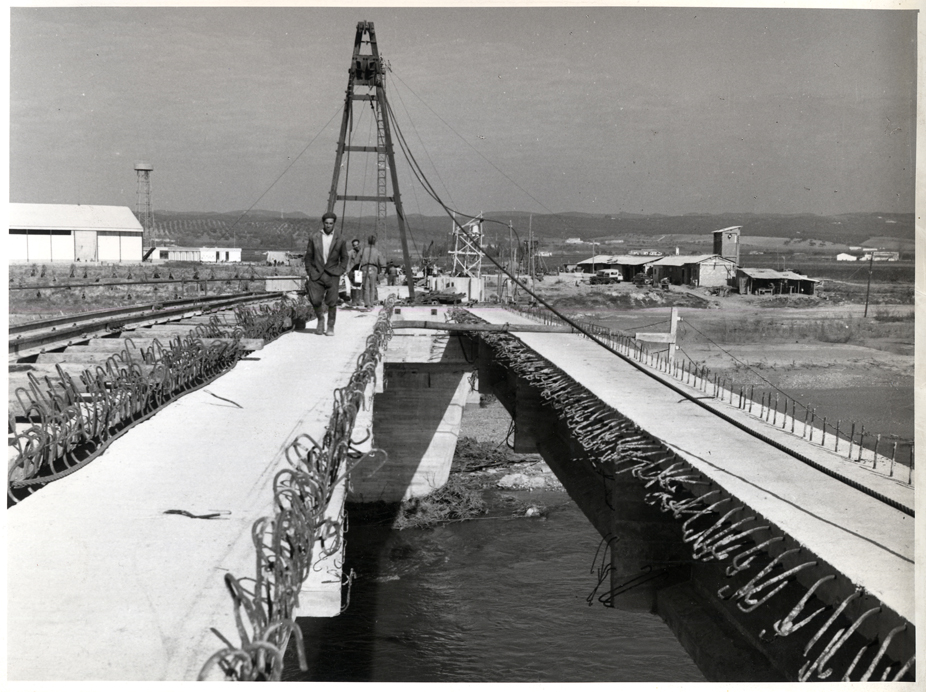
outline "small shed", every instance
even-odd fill
[[[730,285],[736,274],[736,263],[730,259],[714,254],[707,255],[670,255],[655,260],[648,265],[651,269],[654,281],[659,282],[665,279],[670,283],[676,285],[691,285],[703,287],[713,287]]]
[[[13,262],[73,262],[77,261],[106,262],[142,262],[143,228],[129,207],[92,205],[11,203],[8,207],[8,261]]]
[[[789,295],[793,294],[808,295],[813,295],[815,291],[815,285],[820,281],[791,271],[781,271],[765,268],[742,268],[737,271],[737,282],[739,293],[744,294],[760,294]]]

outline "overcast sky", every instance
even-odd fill
[[[459,210],[670,214],[734,212],[823,214],[913,211],[916,68],[916,15],[913,11],[653,8],[338,8],[11,8],[10,201],[136,206],[136,161],[152,163],[152,204],[159,211],[228,211],[255,208],[321,214],[326,205],[356,23],[374,21],[380,52],[392,65],[386,88],[399,127],[438,193]],[[407,213],[437,213],[397,152],[401,191]],[[371,156],[354,154],[349,162],[353,193],[373,194]],[[375,133],[366,112],[355,121],[353,143],[366,144]]]

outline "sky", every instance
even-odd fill
[[[591,214],[796,213],[913,212],[916,103],[916,15],[913,11],[622,7],[543,8],[99,7],[12,7],[10,18],[10,202],[136,205],[136,162],[151,162],[151,199],[154,210],[218,212],[252,209],[322,214],[327,203],[357,21],[373,21],[380,53],[389,62],[386,90],[398,129],[443,202],[467,214],[496,210]],[[440,214],[397,149],[400,190],[406,213]],[[374,194],[373,157],[354,153],[342,169],[353,194]],[[357,109],[351,142],[371,145],[376,132],[368,109]],[[348,207],[348,214],[376,213],[370,203]]]

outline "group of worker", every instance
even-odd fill
[[[394,285],[398,273],[397,268],[391,261],[386,263],[376,246],[376,235],[369,235],[366,246],[362,248],[360,239],[353,239],[349,250],[346,241],[335,227],[337,216],[332,212],[326,212],[322,217],[322,228],[311,235],[308,242],[304,259],[307,276],[306,286],[308,297],[317,318],[316,334],[333,336],[342,277],[346,274],[347,285],[350,291],[350,303],[357,308],[362,301],[364,308],[371,308],[378,303],[377,288],[380,272],[386,272],[390,285]]]

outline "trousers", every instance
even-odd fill
[[[378,268],[375,266],[366,266],[363,270],[362,296],[363,302],[365,307],[373,307],[377,301]]]
[[[324,273],[316,280],[307,277],[306,286],[309,301],[314,308],[319,308],[323,305],[330,307],[337,306],[339,286],[339,277]]]

